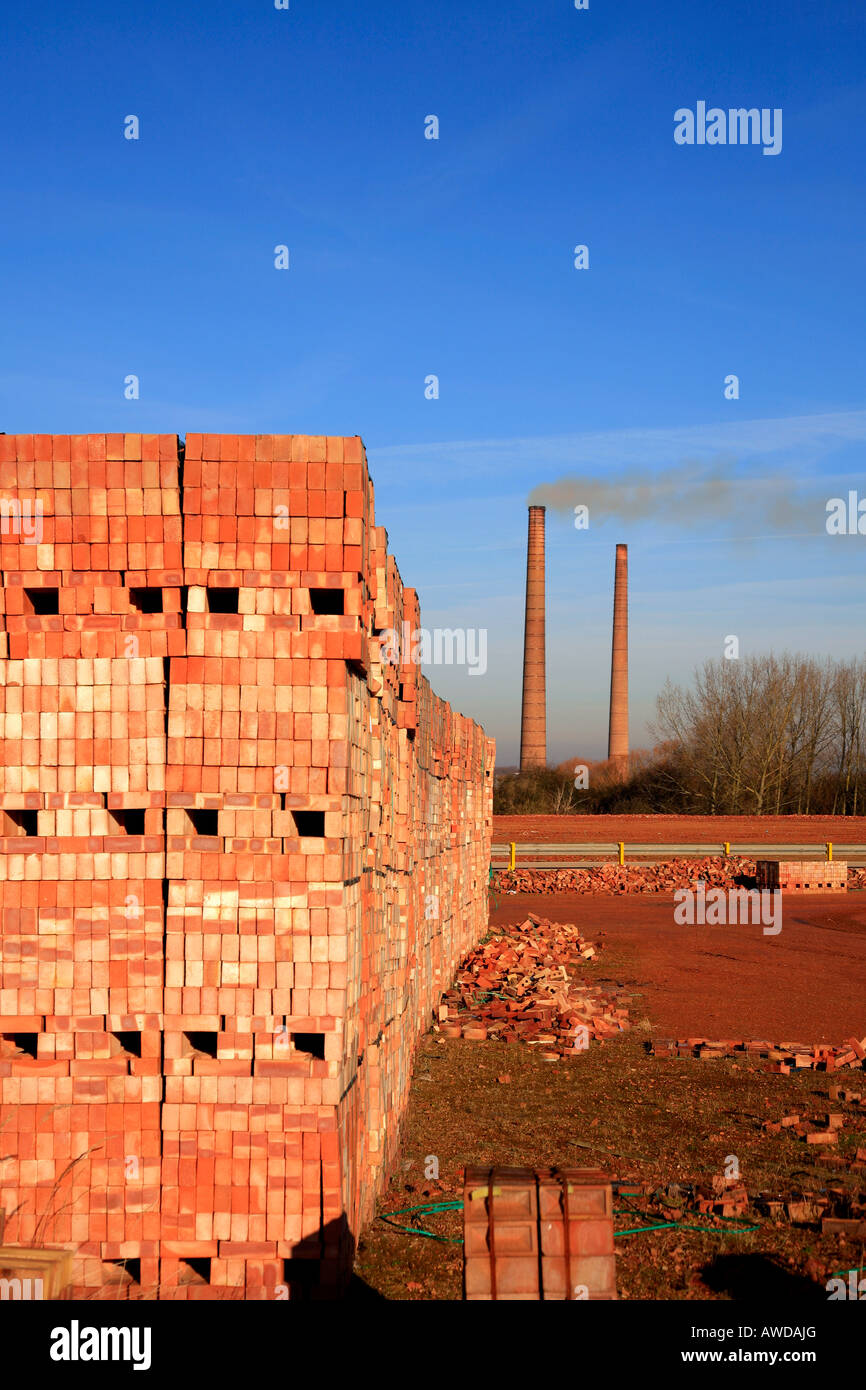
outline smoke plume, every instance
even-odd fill
[[[717,458],[710,463],[690,459],[657,472],[633,466],[605,476],[587,473],[562,476],[558,480],[536,486],[528,498],[529,505],[542,505],[556,512],[572,514],[578,505],[587,505],[592,525],[610,519],[632,522],[653,520],[675,526],[689,524],[708,529],[721,525],[735,533],[744,529],[824,531],[826,518],[825,495],[804,495],[800,481],[785,471],[750,478],[737,473],[734,459]]]

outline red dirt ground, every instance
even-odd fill
[[[732,816],[724,817],[657,815],[510,815],[493,817],[493,843],[537,841],[555,843],[608,842],[678,844],[722,842],[743,843],[823,843],[829,840],[840,843],[866,844],[866,817],[796,816]]]
[[[759,926],[681,926],[673,921],[673,897],[613,897],[597,895],[511,896],[500,893],[491,899],[491,926],[520,921],[531,911],[554,920],[576,923],[589,939],[606,942],[598,964],[599,978],[612,978],[633,985],[644,996],[632,1005],[632,1020],[648,1015],[654,1037],[763,1038],[775,1042],[837,1042],[866,1033],[866,895],[822,895],[820,902],[790,894],[783,898],[782,931],[776,936],[764,936]]]

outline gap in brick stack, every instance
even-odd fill
[[[386,662],[377,633],[421,624],[416,591],[404,587],[374,515],[374,492],[358,437],[111,435],[0,437],[0,494],[41,508],[40,536],[20,534],[4,512],[2,535],[0,866],[0,1096],[4,1117],[0,1205],[8,1214],[4,1245],[68,1252],[73,1293],[181,1299],[313,1297],[339,1293],[351,1269],[355,1242],[393,1163],[416,1043],[455,965],[486,929],[494,748],[481,729],[435,696],[416,665]]]

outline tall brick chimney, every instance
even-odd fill
[[[523,688],[520,765],[521,770],[545,766],[547,760],[546,735],[545,624],[545,507],[531,505],[528,510],[528,535],[525,622]]]
[[[608,757],[616,760],[622,773],[626,773],[629,747],[628,742],[628,571],[627,544],[617,544],[616,549],[609,728],[609,740]]]

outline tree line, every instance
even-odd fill
[[[578,759],[550,768],[503,777],[496,785],[494,810],[500,814],[530,812],[746,814],[750,815],[811,814],[857,815],[866,813],[866,659],[822,662],[802,655],[770,654],[734,660],[710,660],[696,670],[691,687],[666,683],[658,698],[653,734],[658,741],[652,750],[632,753],[624,770],[605,763],[589,763],[588,786],[575,785],[587,779],[575,775]]]

